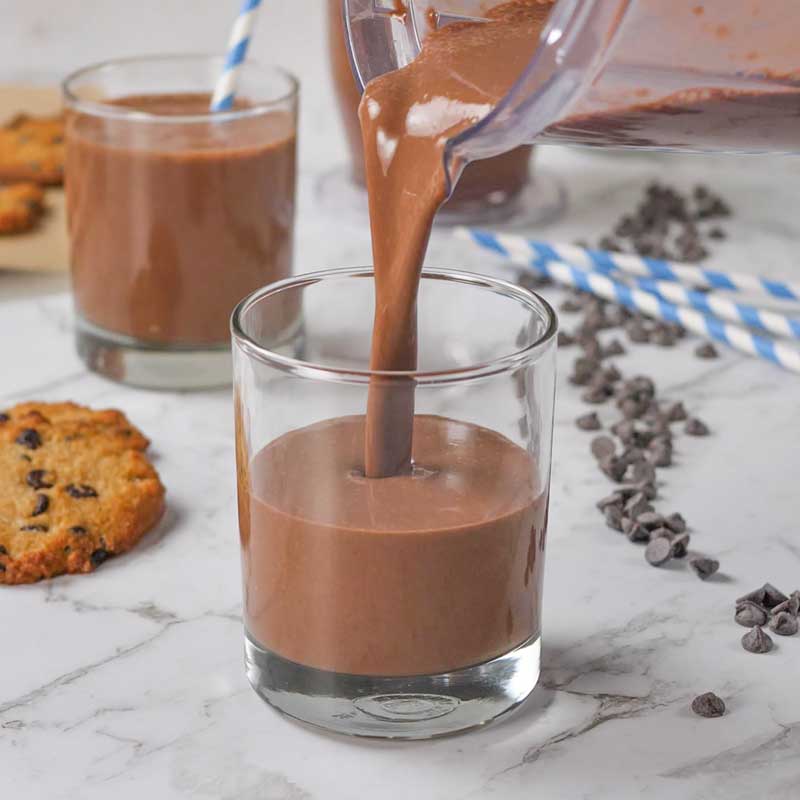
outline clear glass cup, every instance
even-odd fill
[[[118,60],[82,69],[64,80],[63,91],[66,108],[66,184],[73,289],[77,320],[77,347],[88,367],[115,380],[146,387],[186,389],[228,384],[231,380],[229,319],[235,304],[256,288],[291,275],[295,197],[298,84],[294,77],[279,69],[248,63],[241,70],[236,108],[213,115],[208,109],[212,88],[223,67],[223,58],[210,56],[160,56]]]
[[[535,687],[539,675],[541,600],[550,472],[557,322],[551,307],[534,293],[501,281],[461,272],[424,270],[418,307],[419,369],[412,373],[376,373],[368,369],[374,297],[373,271],[364,268],[313,273],[273,284],[251,295],[238,306],[232,318],[240,533],[243,570],[246,669],[253,688],[267,702],[287,715],[340,733],[391,738],[426,738],[480,726],[519,705]],[[364,417],[370,385],[379,385],[384,397],[415,395],[413,470],[409,474],[377,479],[363,478]],[[287,308],[302,308],[302,327],[293,346],[273,339],[268,322]]]

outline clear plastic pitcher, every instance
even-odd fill
[[[542,142],[674,150],[755,153],[800,153],[800,2],[796,0],[557,0],[532,59],[508,94],[485,118],[449,141],[445,157],[448,165],[493,156],[525,143]],[[439,0],[431,13],[431,0],[408,0],[406,12],[400,14],[397,0],[342,0],[353,68],[362,87],[372,78],[405,65],[417,56],[430,29],[463,18],[479,19],[499,1]]]

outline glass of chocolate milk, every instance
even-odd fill
[[[63,84],[67,118],[66,184],[78,350],[89,368],[117,381],[153,388],[203,388],[231,382],[229,317],[236,303],[255,289],[291,274],[295,196],[298,83],[288,72],[247,63],[242,69],[235,106],[230,112],[210,113],[211,92],[224,60],[206,56],[169,56],[126,59],[89,67],[73,74]],[[297,321],[290,316],[269,321],[276,337]]]
[[[539,677],[542,588],[551,457],[556,319],[551,307],[535,294],[499,280],[453,271],[424,270],[416,314],[417,369],[399,372],[369,370],[375,290],[372,268],[318,272],[285,280],[255,292],[237,306],[233,318],[238,495],[243,576],[246,665],[251,685],[264,700],[287,715],[341,733],[392,738],[426,738],[480,726],[518,706],[534,688]],[[270,321],[302,307],[299,358],[274,347]],[[372,435],[376,417],[385,436]]]

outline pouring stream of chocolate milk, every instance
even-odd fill
[[[553,3],[548,0],[513,0],[489,11],[486,22],[452,24],[430,34],[420,55],[410,65],[372,80],[367,86],[359,108],[364,150],[376,287],[375,310],[370,367],[375,371],[414,371],[417,365],[416,303],[421,270],[434,216],[446,197],[448,183],[443,158],[446,140],[483,118],[508,91],[529,61]],[[370,385],[365,436],[365,474],[371,479],[407,473],[411,469],[414,404],[414,380],[374,377]]]

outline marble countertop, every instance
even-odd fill
[[[63,279],[0,275],[0,407],[31,398],[121,407],[153,440],[152,454],[168,490],[168,515],[134,552],[107,562],[95,574],[0,590],[3,654],[0,664],[0,766],[4,794],[17,800],[128,797],[293,800],[524,798],[688,800],[790,798],[800,790],[800,638],[777,638],[775,651],[762,657],[744,652],[732,615],[733,599],[767,580],[789,591],[800,586],[800,418],[800,379],[762,362],[726,352],[717,362],[698,361],[690,339],[671,350],[641,347],[618,360],[626,374],[643,370],[656,377],[662,397],[681,399],[713,428],[710,439],[678,439],[675,468],[665,470],[660,509],[681,511],[690,523],[694,547],[721,560],[721,576],[704,584],[686,570],[650,568],[638,549],[607,529],[593,504],[609,487],[587,452],[590,435],[576,430],[573,419],[584,408],[566,378],[567,352],[558,382],[551,518],[545,582],[543,675],[531,699],[512,717],[482,731],[428,743],[380,743],[329,736],[287,721],[268,709],[250,689],[243,674],[241,608],[230,391],[188,394],[140,391],[119,386],[86,373],[73,350],[70,302]],[[539,153],[539,164],[565,181],[570,200],[568,215],[537,232],[553,239],[595,238],[634,200],[647,180],[664,178],[683,188],[705,180],[729,198],[736,215],[718,257],[731,268],[796,277],[800,220],[796,213],[799,164],[790,160],[600,155],[552,148]],[[297,235],[297,270],[369,262],[369,241],[364,219],[320,207],[316,189],[322,172],[341,158],[341,144],[316,129],[329,110],[322,88],[306,97],[303,161]],[[508,275],[502,266],[438,230],[432,239],[428,264]],[[710,689],[725,697],[729,711],[722,719],[699,719],[688,710],[692,697]]]

